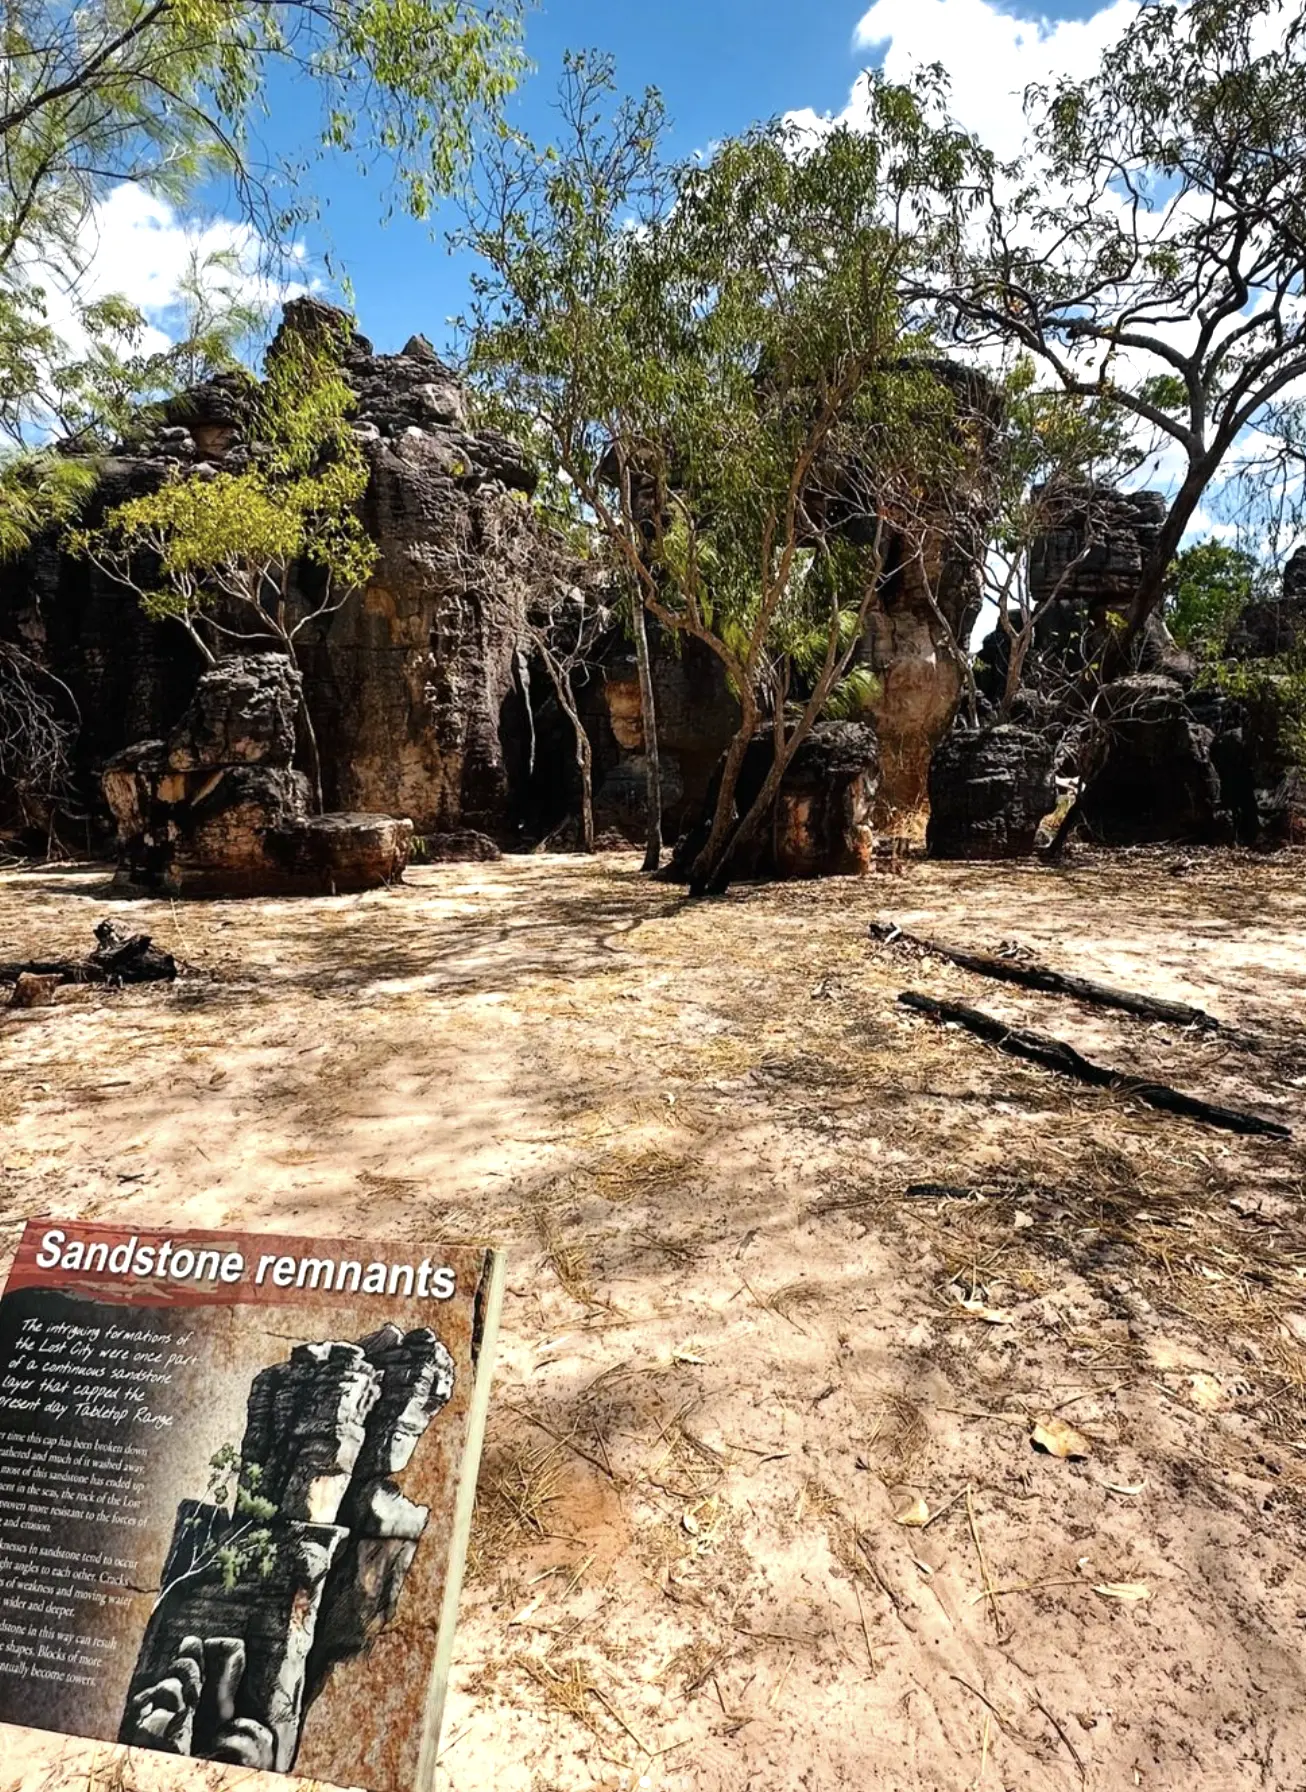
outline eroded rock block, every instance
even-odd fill
[[[294,759],[296,716],[302,693],[302,676],[283,653],[246,654],[219,662],[201,677],[188,708],[166,743],[164,764],[169,773],[264,763],[287,767]]]
[[[1234,820],[1213,753],[1216,729],[1197,719],[1178,681],[1141,673],[1104,686],[1094,705],[1093,727],[1088,741],[1089,767],[1079,802],[1085,828],[1097,840],[1114,846],[1162,841],[1219,844],[1234,838]]]
[[[426,864],[469,862],[492,862],[501,859],[503,855],[497,843],[487,835],[471,828],[424,835],[413,843],[412,862]]]
[[[292,765],[302,678],[285,656],[258,653],[220,662],[201,676],[188,709],[167,740],[140,742],[108,761],[101,784],[118,828],[122,879],[178,894],[219,895],[343,893],[377,887],[401,877],[411,848],[412,826],[406,819],[366,814],[310,815],[308,781]]]
[[[1056,806],[1053,747],[1039,734],[1007,724],[976,730],[956,730],[942,741],[932,757],[929,779],[930,814],[927,833],[927,850],[932,857],[956,859],[1004,859],[1032,853],[1039,824]]]
[[[358,813],[332,813],[302,818],[270,832],[263,843],[270,864],[264,888],[290,893],[319,893],[342,894],[375,888],[400,880],[409,860],[413,836],[413,824],[404,818]]]
[[[731,878],[798,878],[861,873],[869,869],[873,845],[871,815],[879,778],[879,753],[875,731],[864,723],[828,722],[816,724],[794,755],[782,779],[769,820],[731,856],[728,869]],[[708,835],[720,788],[720,767],[693,822],[677,843],[667,875],[686,879]],[[774,758],[770,732],[757,735],[747,748],[736,791],[735,812],[742,818],[760,793]]]

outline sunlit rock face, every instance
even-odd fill
[[[528,728],[517,663],[529,593],[552,572],[527,503],[536,475],[510,440],[493,430],[470,427],[466,391],[422,337],[413,337],[398,356],[376,354],[366,339],[349,329],[343,372],[359,397],[354,426],[371,470],[363,517],[380,553],[371,583],[298,636],[297,658],[321,753],[325,802],[330,809],[409,817],[423,834],[476,826],[501,836],[510,822],[514,763]],[[66,686],[76,780],[84,798],[94,801],[107,763],[134,743],[167,737],[186,709],[204,663],[178,624],[148,619],[134,594],[68,554],[53,535],[0,575],[0,635],[16,642]],[[170,403],[160,423],[138,433],[107,460],[87,520],[181,472],[194,478],[241,469],[254,458],[248,378],[221,375]],[[310,329],[345,315],[306,298],[287,305],[281,329]],[[315,609],[320,598],[307,568],[291,603]]]
[[[881,780],[877,800],[877,820],[890,830],[927,804],[931,755],[951,726],[963,693],[963,674],[951,641],[966,642],[979,614],[982,595],[978,562],[970,553],[936,535],[925,539],[918,556],[905,557],[891,574],[881,598],[869,616],[860,657],[876,676],[876,688],[867,705],[867,719],[873,723],[881,746]]]
[[[310,813],[308,780],[293,765],[302,680],[286,656],[268,653],[224,659],[201,675],[188,708],[167,739],[139,742],[109,759],[102,776],[103,794],[117,826],[121,881],[180,895],[334,894],[369,889],[398,880],[407,864],[413,831],[408,819],[369,813]]]

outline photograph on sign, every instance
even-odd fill
[[[485,1415],[502,1284],[502,1256],[483,1246],[332,1241],[244,1234],[142,1231],[43,1220],[29,1222],[0,1304],[0,1721],[381,1792],[422,1792],[431,1784]]]

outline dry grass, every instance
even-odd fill
[[[478,1480],[475,1513],[468,1554],[468,1573],[472,1578],[483,1577],[501,1564],[518,1544],[543,1541],[558,1534],[550,1508],[558,1501],[562,1479],[563,1446],[557,1443],[541,1449],[513,1445],[502,1457],[484,1460]]]

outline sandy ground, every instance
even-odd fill
[[[529,859],[415,871],[403,887],[354,899],[174,905],[112,901],[102,868],[13,872],[0,877],[0,958],[84,950],[104,913],[144,926],[203,973],[172,987],[90,995],[0,1020],[4,1243],[30,1213],[409,1238],[491,1236],[510,1248],[510,1288],[439,1778],[458,1792],[795,1789],[1296,1788],[1306,1786],[1306,1256],[1302,1145],[1306,1140],[1306,890],[1303,859],[1082,854],[1065,868],[908,865],[901,875],[739,891],[702,906],[638,877],[633,859]],[[897,1007],[908,987],[950,996],[1061,1036],[1104,1059],[1294,1125],[1292,1143],[1240,1138],[1054,1077]],[[1059,966],[1185,999],[1266,1037],[1260,1052],[1005,987],[866,938],[867,922],[886,917],[961,945],[1020,943]],[[0,1732],[0,1787],[174,1788],[175,1767]],[[1079,1460],[1041,1453],[1032,1429],[1057,1419],[1082,1434]],[[906,1194],[925,1180],[973,1191],[956,1198]]]

